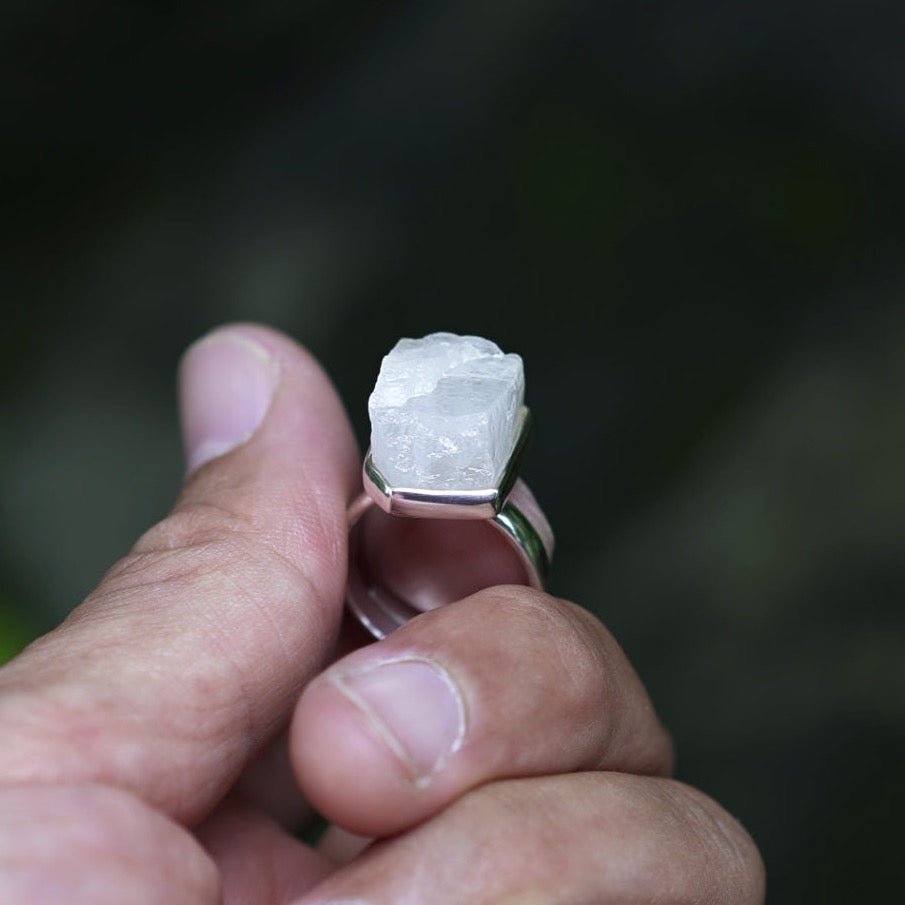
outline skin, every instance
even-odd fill
[[[219,416],[203,410],[197,363],[182,370],[183,419],[192,470],[170,515],[147,532],[64,623],[0,671],[0,903],[237,903],[547,905],[653,902],[743,905],[764,901],[764,872],[756,847],[741,826],[708,796],[670,778],[671,746],[639,679],[606,628],[576,605],[522,587],[495,585],[419,617],[382,642],[368,645],[343,620],[347,505],[359,487],[359,454],[339,400],[317,363],[288,338],[259,326],[222,327],[212,341],[263,350],[273,391],[255,429],[198,453],[199,438]],[[448,695],[443,756],[398,742],[358,692],[376,675],[423,677],[411,687]],[[301,843],[293,832],[306,815],[306,800],[334,824],[316,850]],[[425,728],[409,714],[406,732]],[[405,566],[393,565],[404,585]]]

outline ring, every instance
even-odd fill
[[[505,355],[490,341],[439,332],[417,340],[401,340],[384,360],[369,406],[373,438],[362,467],[363,490],[349,508],[349,563],[346,590],[347,607],[376,639],[384,638],[411,618],[480,589],[467,584],[484,565],[483,587],[496,583],[500,548],[509,552],[506,581],[543,589],[554,549],[553,530],[526,484],[519,477],[520,464],[532,429],[532,416],[522,402],[524,380],[519,355]],[[420,550],[421,575],[393,553],[404,544]],[[461,556],[470,556],[469,569],[461,569]],[[446,582],[458,590],[450,597]]]

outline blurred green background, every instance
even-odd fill
[[[538,428],[525,473],[559,533],[552,589],[597,611],[625,645],[677,740],[679,777],[704,788],[744,821],[765,853],[772,903],[886,901],[900,886],[901,814],[905,808],[905,306],[905,171],[905,23],[899,3],[758,0],[411,2],[80,2],[12,0],[0,25],[3,326],[0,339],[0,659],[62,618],[142,529],[166,512],[182,474],[172,389],[175,361],[189,342],[217,322],[238,318],[268,321],[307,343],[331,371],[364,443],[367,399],[381,356],[399,337],[441,329],[482,334],[523,355]]]

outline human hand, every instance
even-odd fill
[[[415,619],[385,640],[335,658],[350,642],[340,638],[346,547],[346,508],[359,483],[359,458],[342,407],[316,362],[286,338],[264,328],[241,326],[219,330],[192,348],[182,367],[182,410],[190,474],[172,513],[146,534],[66,622],[0,671],[0,903],[226,903],[429,903],[433,905],[646,902],[758,903],[763,898],[763,870],[756,849],[740,826],[709,798],[669,778],[671,747],[639,680],[606,629],[582,609],[523,587],[493,587]],[[303,796],[336,825],[316,850],[303,845],[285,827],[303,814]],[[370,846],[345,831],[379,840]]]

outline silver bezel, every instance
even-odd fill
[[[363,467],[363,482],[366,493],[383,510],[392,515],[414,518],[453,519],[490,519],[499,514],[518,477],[521,458],[528,441],[532,425],[532,417],[529,409],[523,405],[518,412],[516,441],[505,466],[491,488],[456,490],[455,489],[433,490],[404,487],[393,487],[374,464],[370,448],[365,457]]]

